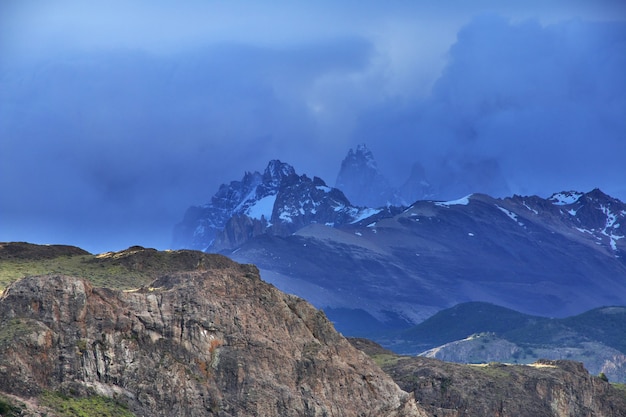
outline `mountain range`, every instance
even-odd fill
[[[222,417],[275,416],[414,417],[495,415],[505,417],[626,416],[626,399],[622,386],[590,374],[581,363],[563,360],[540,360],[528,365],[465,365],[443,362],[434,358],[400,356],[364,339],[346,339],[336,331],[323,312],[298,297],[284,293],[262,280],[255,266],[238,264],[220,255],[184,250],[161,252],[136,246],[123,251],[93,255],[76,247],[9,242],[0,244],[0,414],[7,417],[28,416],[209,416]]]
[[[296,174],[294,167],[279,161],[271,161],[263,173],[246,173],[242,180],[223,185],[207,205],[189,208],[182,222],[175,227],[174,246],[221,253],[241,262],[257,264],[263,278],[284,291],[302,296],[324,310],[338,329],[348,335],[373,337],[390,330],[407,328],[421,322],[441,310],[463,302],[476,301],[489,302],[527,314],[549,317],[572,316],[600,306],[626,305],[626,205],[599,190],[558,192],[547,198],[514,195],[506,198],[495,198],[482,194],[473,194],[451,201],[419,200],[407,206],[386,205],[374,207],[353,205],[341,189],[328,187],[323,180]],[[350,190],[363,189],[362,184],[350,185],[350,178],[359,178],[357,166],[365,166],[367,178],[376,178],[373,158],[365,147],[349,153],[338,180]]]

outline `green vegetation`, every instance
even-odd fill
[[[620,383],[611,383],[611,384],[622,396],[622,397],[626,399],[626,384]]]
[[[21,318],[15,318],[5,321],[0,328],[0,346],[9,345],[15,343],[15,341],[33,333],[40,329],[40,325],[37,321]]]
[[[407,330],[390,335],[390,340],[400,340],[399,346],[407,352],[412,345],[418,346],[421,351],[466,338],[473,334],[492,333],[503,339],[516,344],[524,349],[523,353],[518,353],[511,360],[526,362],[534,357],[534,350],[578,346],[585,342],[599,342],[626,354],[626,307],[606,307],[592,310],[577,316],[561,319],[554,319],[528,315],[505,308],[482,302],[469,302],[441,311],[422,323]],[[585,358],[593,356],[593,352],[582,351],[578,354],[573,353],[567,359],[583,361]]]
[[[130,417],[135,416],[124,405],[110,398],[101,396],[92,396],[81,398],[68,397],[59,393],[48,393],[43,394],[40,398],[41,404],[52,409],[57,413],[59,417],[90,417],[94,416],[105,417]]]
[[[7,417],[16,417],[22,415],[21,411],[22,411],[23,407],[16,405],[8,399],[0,395],[0,416]]]
[[[589,337],[599,341],[606,345],[625,353],[626,353],[626,307],[604,307],[591,310],[576,316],[571,317],[560,320],[561,322],[577,332],[586,334]]]
[[[413,340],[428,340],[433,347],[453,341],[463,339],[473,334],[490,332],[500,334],[514,328],[521,328],[543,318],[528,315],[506,308],[483,302],[467,302],[439,312],[419,325],[400,333],[401,338]]]
[[[94,286],[125,290],[137,288],[148,284],[158,277],[171,272],[226,267],[233,262],[218,255],[211,255],[193,251],[158,251],[137,246],[118,252],[113,252],[97,255],[91,255],[77,248],[67,247],[52,247],[22,243],[0,243],[0,291],[11,283],[26,276],[59,274],[80,277],[89,280]]]
[[[374,361],[379,367],[383,368],[387,366],[395,365],[398,361],[407,357],[405,357],[391,353],[383,353],[379,354],[375,354],[371,356]]]

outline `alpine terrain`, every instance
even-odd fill
[[[224,254],[238,261],[258,265],[263,278],[285,291],[302,296],[324,310],[340,330],[351,335],[375,336],[377,332],[408,327],[417,324],[441,310],[467,301],[484,301],[529,314],[548,317],[566,317],[606,305],[625,305],[626,298],[626,205],[597,189],[587,192],[570,191],[556,193],[548,198],[515,195],[504,199],[476,193],[451,201],[420,200],[407,207],[362,207],[352,205],[339,189],[327,187],[321,179],[296,174],[292,166],[272,160],[264,173],[247,173],[242,180],[223,185],[207,205],[189,208],[183,220],[175,229],[175,245]]]

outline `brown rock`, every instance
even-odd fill
[[[220,257],[219,267],[204,271],[171,273],[138,290],[125,292],[93,287],[84,279],[62,276],[29,277],[13,283],[0,297],[0,390],[24,398],[34,398],[45,389],[80,396],[95,393],[115,398],[126,403],[137,415],[166,416],[425,416],[410,397],[364,354],[351,346],[332,326],[322,313],[303,300],[283,293],[261,281],[255,266],[237,264]]]

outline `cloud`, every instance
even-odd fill
[[[464,167],[495,160],[513,192],[545,195],[562,189],[604,187],[606,191],[626,195],[622,179],[626,177],[626,166],[621,161],[626,153],[626,123],[620,115],[626,114],[626,25],[622,23],[593,23],[575,20],[544,26],[533,20],[516,22],[494,15],[485,15],[475,19],[459,32],[456,43],[450,48],[448,63],[428,98],[380,106],[369,112],[356,136],[361,141],[383,144],[384,137],[392,137],[402,144],[403,153],[381,146],[374,150],[387,160],[386,168],[401,166],[405,173],[395,172],[398,179],[407,174],[412,160],[421,161],[434,178],[440,178],[457,170],[456,177],[467,176]],[[486,192],[493,192],[489,184],[482,184]]]
[[[360,38],[341,38],[286,47],[268,47],[220,43],[167,55],[160,55],[134,50],[103,50],[67,53],[26,69],[5,68],[0,79],[3,88],[0,98],[4,119],[0,131],[3,138],[1,188],[13,197],[3,204],[4,218],[21,219],[30,208],[43,215],[101,229],[104,222],[114,226],[108,232],[124,234],[129,222],[141,237],[152,235],[156,225],[161,228],[160,246],[168,246],[171,228],[188,205],[206,202],[221,183],[240,177],[245,170],[263,169],[268,160],[275,158],[294,159],[296,154],[318,155],[324,150],[315,139],[315,116],[307,99],[316,80],[358,71],[367,66],[372,52],[371,44]]]
[[[0,189],[0,203],[0,239],[77,244],[96,252],[138,244],[167,248],[171,231],[189,205],[206,203],[221,184],[241,177],[244,171],[262,170],[270,159],[278,158],[293,164],[299,173],[322,176],[331,185],[348,147],[365,142],[373,150],[381,168],[400,186],[417,160],[424,166],[433,182],[447,183],[452,198],[467,190],[501,193],[547,194],[567,188],[588,189],[598,187],[625,200],[625,144],[625,23],[609,23],[607,17],[620,17],[618,2],[578,2],[569,1],[533,8],[481,1],[452,10],[406,4],[382,9],[374,2],[297,7],[287,3],[269,7],[240,2],[193,2],[173,8],[162,2],[151,8],[134,2],[6,2],[0,5]],[[459,28],[477,11],[486,7],[515,18],[484,15]],[[561,19],[576,13],[602,19],[597,22]],[[541,20],[526,19],[536,13]]]

